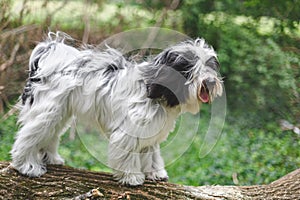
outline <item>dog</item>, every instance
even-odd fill
[[[108,158],[108,164],[114,171],[114,176],[121,184],[134,186],[143,184],[146,179],[157,181],[167,181],[168,177],[160,151],[160,143],[166,140],[169,133],[174,129],[176,118],[182,113],[188,112],[195,114],[199,112],[201,103],[210,103],[215,98],[222,95],[222,80],[219,74],[219,64],[216,53],[212,47],[207,44],[204,39],[187,40],[164,49],[159,54],[139,63],[129,60],[119,51],[108,46],[102,50],[95,47],[77,48],[67,43],[69,36],[60,32],[55,33],[49,32],[47,39],[37,45],[32,52],[29,62],[29,77],[21,97],[19,118],[20,128],[16,136],[11,152],[12,160],[11,165],[22,174],[32,177],[38,177],[46,173],[46,164],[64,164],[64,161],[58,153],[59,138],[72,118],[92,124],[109,137]]]

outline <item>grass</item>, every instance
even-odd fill
[[[0,116],[0,160],[10,160],[10,156],[9,152],[13,143],[13,141],[15,134],[17,131],[17,127],[16,122],[17,118],[14,114],[7,119],[8,120],[2,121]]]
[[[241,185],[264,184],[275,180],[298,167],[300,163],[300,154],[298,149],[300,144],[299,139],[296,135],[291,132],[286,132],[282,133],[274,124],[269,124],[274,127],[268,131],[255,129],[242,131],[226,125],[222,135],[216,146],[211,153],[201,160],[196,153],[199,141],[197,139],[191,147],[176,164],[169,167],[169,174],[173,182],[185,184],[198,185],[215,184],[228,185],[236,184]],[[182,177],[177,175],[182,173]]]

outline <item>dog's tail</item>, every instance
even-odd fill
[[[30,102],[30,106],[33,102],[33,85],[36,84],[42,83],[47,77],[51,75],[55,72],[61,72],[66,65],[66,64],[71,62],[78,55],[79,51],[75,48],[65,44],[64,42],[67,40],[71,40],[72,38],[66,34],[61,32],[54,33],[49,31],[47,39],[43,42],[39,43],[34,49],[30,57],[29,64],[29,77],[27,82],[24,88],[22,96],[21,95],[22,105],[23,105],[28,101]]]

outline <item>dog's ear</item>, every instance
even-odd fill
[[[154,59],[155,63],[154,62],[155,67],[152,73],[150,73],[154,75],[148,80],[147,87],[148,98],[156,99],[160,98],[166,101],[168,106],[172,107],[184,102],[185,102],[188,96],[188,86],[184,83],[186,83],[190,66],[189,62],[175,53],[169,51],[165,51],[160,54]]]

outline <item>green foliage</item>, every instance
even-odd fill
[[[62,136],[59,151],[60,155],[65,159],[65,164],[69,166],[91,170],[96,171],[104,171],[111,172],[111,171],[105,164],[100,162],[89,153],[89,152],[83,144],[79,137],[77,136],[73,139],[69,139],[69,132],[68,132]],[[86,137],[89,137],[88,133]],[[95,143],[92,145],[96,145]]]
[[[17,116],[12,116],[8,119],[4,121],[1,120],[1,115],[0,117],[0,156],[0,160],[8,160],[10,159],[10,155],[9,153],[11,149],[13,142],[16,131],[17,132],[16,117]]]
[[[247,0],[242,1],[226,0],[187,0],[183,2],[183,10],[186,23],[191,23],[190,19],[191,20],[197,22],[201,21],[201,15],[210,13],[214,11],[220,12],[224,12],[231,15],[238,16],[236,15],[249,16],[257,20],[264,16],[275,19],[274,30],[278,33],[282,33],[287,30],[287,28],[293,31],[299,28],[300,8],[300,1],[293,1],[279,0],[275,2],[273,1]],[[194,27],[198,27],[199,23],[194,23]],[[193,27],[187,26],[186,25],[185,27],[189,29]]]
[[[213,184],[228,185],[232,185],[236,184],[241,185],[266,184],[271,182],[297,168],[300,163],[300,153],[298,150],[300,143],[299,138],[292,132],[281,132],[275,123],[269,123],[265,129],[251,129],[243,130],[227,125],[224,128],[223,134],[212,152],[202,159],[199,158],[199,144],[203,138],[201,137],[197,138],[186,153],[176,162],[167,168],[171,182],[194,185],[209,185]]]
[[[232,13],[236,15],[245,15],[250,16],[255,18],[259,18],[265,16],[273,18],[278,19],[275,24],[275,30],[279,32],[283,32],[285,28],[295,29],[299,27],[300,9],[300,1],[293,1],[279,0],[275,3],[272,1],[247,0],[245,1],[234,1],[235,6],[231,7],[234,3],[230,0],[225,1],[221,1],[223,4],[222,10],[224,11],[228,10]]]
[[[270,38],[266,39],[258,37],[255,33],[251,32],[246,28],[240,27],[236,25],[228,23],[221,27],[221,35],[219,42],[219,56],[223,69],[222,69],[225,80],[226,90],[230,108],[234,111],[238,111],[247,115],[252,112],[255,116],[252,117],[257,118],[257,113],[262,113],[263,117],[267,120],[279,118],[288,118],[292,117],[283,113],[288,113],[291,106],[290,98],[294,93],[296,89],[296,80],[288,59],[286,53],[282,51],[278,45]]]

